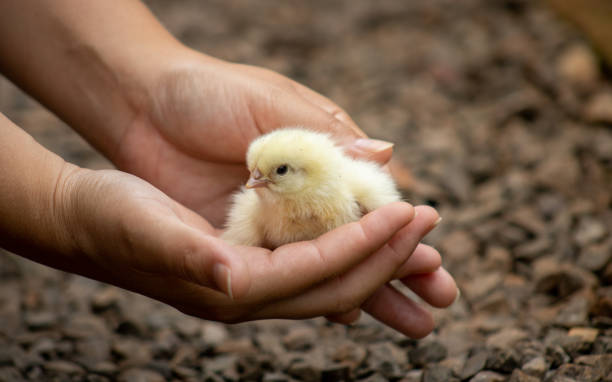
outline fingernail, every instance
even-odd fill
[[[457,294],[455,299],[453,303],[453,304],[460,300],[461,295],[461,291],[457,286]]]
[[[354,141],[354,146],[368,152],[381,152],[393,148],[394,144],[390,142],[381,140],[369,139],[361,138]]]
[[[433,227],[435,227],[440,224],[441,220],[442,222],[442,217],[440,217],[433,223]]]
[[[213,276],[218,289],[224,293],[232,299],[233,299],[233,295],[231,286],[231,272],[228,267],[223,264],[215,264],[213,268]]]

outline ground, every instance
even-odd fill
[[[463,295],[449,310],[435,310],[436,330],[421,341],[410,340],[366,317],[351,327],[326,323],[323,319],[304,321],[269,321],[228,326],[194,319],[149,299],[79,277],[58,272],[6,254],[0,256],[0,381],[36,380],[137,381],[232,381],[237,380],[290,381],[460,381],[612,381],[612,89],[609,72],[580,34],[539,1],[513,0],[343,1],[172,1],[150,0],[149,6],[176,36],[190,46],[220,58],[272,68],[323,93],[345,108],[361,127],[372,136],[396,142],[395,158],[413,173],[399,173],[409,202],[436,205],[444,219],[427,240],[441,251],[444,265],[456,278]],[[4,80],[0,79],[0,110],[47,147],[78,165],[94,168],[111,166],[71,130]]]

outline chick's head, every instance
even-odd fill
[[[339,171],[339,165],[342,154],[340,149],[336,147],[330,137],[324,134],[300,128],[287,128],[277,130],[262,136],[252,142],[247,153],[247,165],[251,175],[246,185],[247,188],[255,188],[264,187],[273,192],[285,195],[295,194],[319,188]]]

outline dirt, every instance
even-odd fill
[[[610,73],[580,34],[539,1],[513,0],[421,1],[318,1],[250,2],[245,0],[164,2],[148,1],[154,12],[176,36],[190,46],[217,57],[272,68],[336,100],[371,136],[396,142],[395,158],[409,168],[415,180],[405,194],[408,201],[436,206],[445,220],[427,239],[441,251],[444,265],[456,278],[463,295],[449,310],[435,310],[436,330],[421,341],[410,340],[366,317],[351,327],[327,323],[323,318],[305,321],[267,321],[228,326],[187,317],[160,303],[90,280],[45,268],[8,254],[0,256],[0,381],[38,380],[77,381],[345,381],[612,381],[612,86]],[[111,166],[70,129],[3,79],[0,85],[0,109],[44,145],[76,164],[97,169]]]

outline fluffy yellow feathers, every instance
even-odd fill
[[[274,248],[292,242],[312,239],[343,224],[358,220],[362,215],[383,205],[400,200],[400,196],[390,175],[383,171],[376,163],[353,159],[344,154],[328,135],[301,128],[285,128],[263,135],[252,142],[247,153],[247,165],[251,175],[244,188],[234,196],[223,238],[231,243],[236,244]]]

